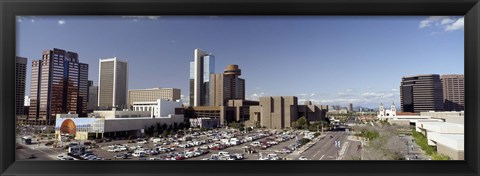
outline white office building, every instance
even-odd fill
[[[148,111],[151,113],[151,117],[156,118],[167,117],[172,114],[175,114],[175,108],[181,108],[182,104],[181,100],[177,100],[175,101],[171,100],[157,99],[156,101],[138,102],[133,102],[133,111]]]

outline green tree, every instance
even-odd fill
[[[303,116],[301,117],[294,122],[294,128],[297,129],[308,129],[309,125],[309,121],[307,120],[305,116]]]

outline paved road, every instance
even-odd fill
[[[357,147],[357,146],[362,144],[359,141],[349,140],[348,139],[349,134],[343,131],[329,131],[331,132],[326,132],[325,137],[321,137],[320,140],[313,145],[302,153],[299,154],[295,152],[289,155],[289,158],[295,160],[299,158],[300,156],[304,156],[310,160],[335,160],[339,159],[344,160],[352,160],[355,156],[359,156],[360,152]],[[340,141],[340,148],[335,146],[335,141]]]
[[[15,152],[16,160],[56,160],[55,156],[59,153],[51,149],[43,148],[41,147],[37,149],[36,146],[37,145],[28,145],[18,144],[16,145],[20,145],[24,148],[18,149],[16,149]],[[35,157],[36,155],[36,158],[30,159],[28,158],[33,154]]]
[[[342,148],[335,147],[335,140],[339,140],[341,145],[344,145],[347,140],[347,138],[348,134],[342,131],[334,131],[330,132],[327,132],[325,137],[322,138],[316,143],[311,147],[302,153],[297,156],[303,156],[311,160],[333,160],[337,158],[338,157],[338,153],[341,149]],[[299,157],[296,157],[294,153],[292,156],[297,158],[293,158],[293,159],[297,159]],[[333,138],[329,137],[332,136]]]

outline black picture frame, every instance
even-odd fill
[[[275,0],[138,0],[21,0],[0,0],[1,22],[0,37],[1,41],[0,52],[0,169],[1,175],[210,175],[294,175],[366,175],[433,175],[438,176],[455,175],[470,176],[479,175],[479,145],[480,141],[478,135],[479,119],[479,61],[480,5],[477,0]],[[465,21],[465,155],[464,161],[308,161],[248,161],[232,162],[210,161],[185,161],[179,162],[157,161],[76,161],[72,162],[60,161],[15,161],[15,124],[14,105],[15,42],[15,15],[33,16],[38,15],[408,15],[465,15]]]

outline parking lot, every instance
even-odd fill
[[[256,130],[247,133],[232,129],[216,129],[202,132],[198,131],[185,135],[174,135],[164,138],[142,138],[130,140],[123,139],[113,140],[109,139],[96,143],[97,148],[93,148],[87,149],[87,154],[80,154],[74,157],[79,159],[94,160],[260,160],[279,160],[295,149],[295,137],[299,132],[288,131]]]

